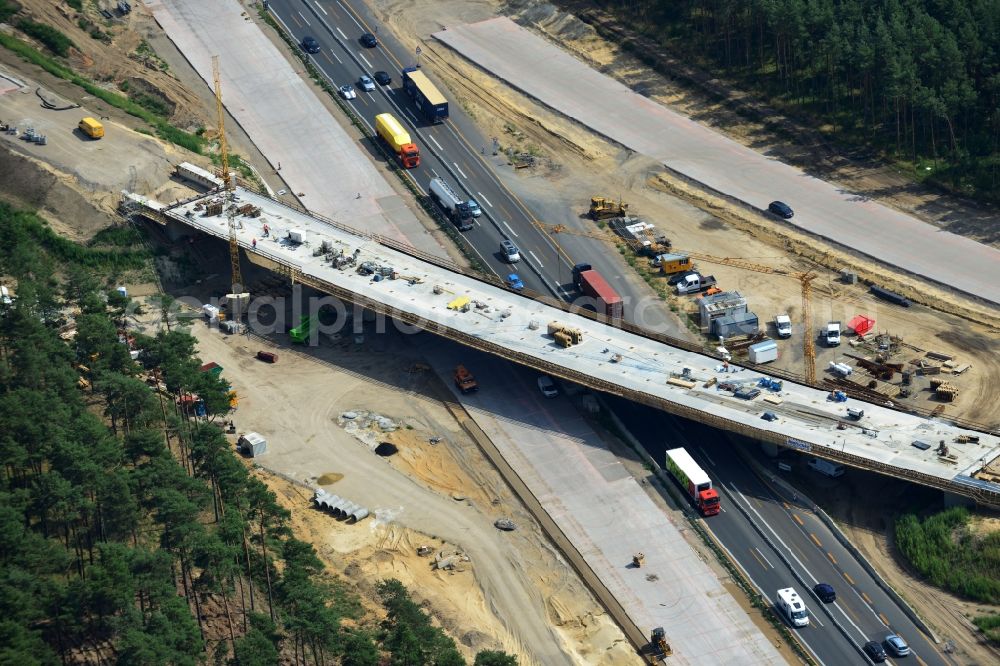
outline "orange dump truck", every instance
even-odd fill
[[[477,391],[479,387],[473,375],[463,365],[459,365],[455,368],[454,375],[454,381],[457,388],[464,394]]]

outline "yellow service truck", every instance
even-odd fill
[[[101,139],[104,135],[104,127],[99,121],[91,117],[84,117],[79,123],[78,127],[83,133],[92,139]]]

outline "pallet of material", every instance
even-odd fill
[[[952,369],[952,374],[957,376],[962,374],[967,371],[972,367],[969,363],[959,365]]]
[[[949,361],[954,359],[954,355],[943,353],[931,351],[926,352],[926,357],[936,360],[943,361]]]
[[[667,384],[673,385],[690,389],[696,387],[696,382],[684,380],[679,378],[671,377],[667,379]]]
[[[953,385],[945,383],[938,386],[935,391],[937,398],[948,401],[954,401],[959,392],[958,388]]]
[[[763,397],[763,401],[776,405],[780,405],[784,401],[780,397],[773,395],[766,395]]]
[[[894,398],[898,396],[901,390],[899,386],[882,382],[878,382],[874,390],[879,394],[890,398]]]
[[[941,366],[935,365],[930,365],[928,366],[922,366],[919,370],[920,375],[935,375],[941,373]]]

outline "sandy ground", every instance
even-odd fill
[[[202,358],[220,363],[241,399],[235,418],[239,431],[256,430],[269,438],[269,451],[258,464],[285,477],[269,479],[292,512],[297,533],[315,543],[326,562],[351,582],[371,603],[373,582],[394,576],[406,584],[471,658],[477,650],[495,648],[517,654],[522,664],[586,663],[597,664],[639,663],[623,636],[554,549],[437,396],[440,385],[419,361],[393,351],[377,339],[359,349],[352,343],[325,344],[302,352],[280,348],[277,367],[254,360],[255,349],[268,346],[257,340],[223,335],[200,324],[194,328]],[[309,486],[317,486],[373,509],[374,518],[349,526],[311,507]],[[401,426],[396,432],[384,433],[375,428],[351,435],[337,418],[346,410],[376,410]],[[453,572],[432,569],[433,556],[420,557],[415,549],[423,544],[440,551],[465,553],[470,561],[459,561]],[[513,533],[498,532],[491,523],[499,517],[512,517],[520,527]],[[400,452],[388,458],[378,457],[371,448],[382,442],[392,443]]]

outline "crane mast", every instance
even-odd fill
[[[243,286],[239,256],[239,246],[237,236],[237,226],[235,216],[234,186],[229,167],[229,157],[224,125],[224,110],[222,100],[218,56],[213,56],[213,72],[221,161],[226,213],[228,222],[231,268],[231,278],[234,294],[242,293]]]

